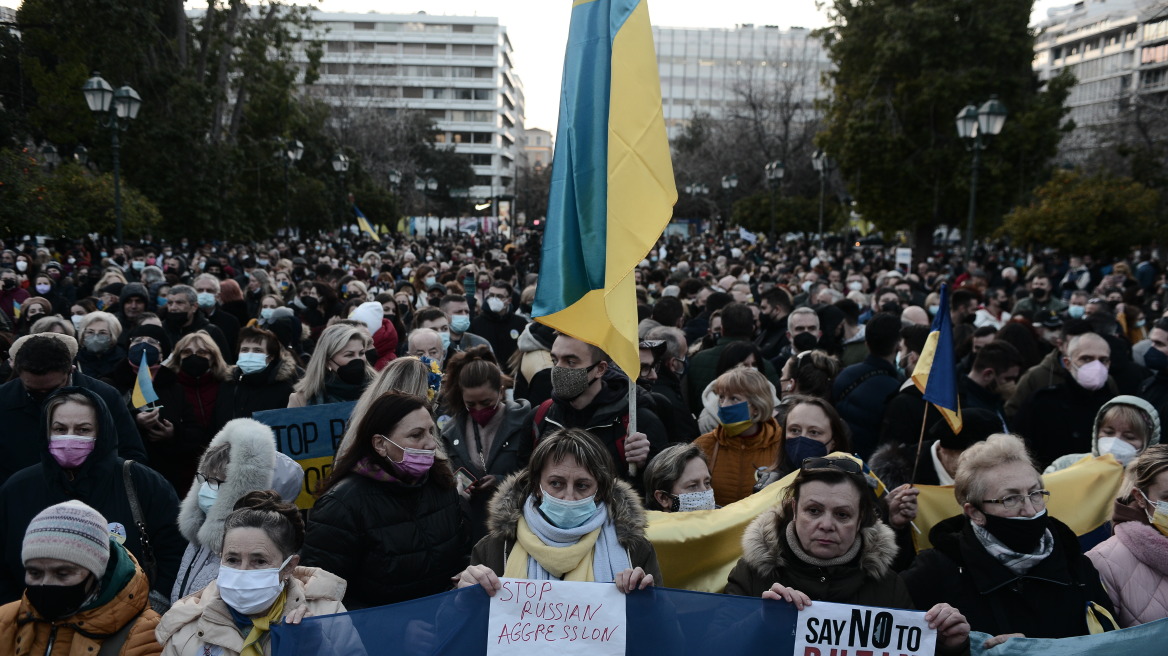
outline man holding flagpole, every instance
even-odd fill
[[[559,119],[538,286],[532,312],[535,320],[603,353],[605,357],[570,350],[584,367],[560,365],[560,391],[583,382],[586,389],[600,385],[610,359],[623,373],[628,406],[624,440],[614,445],[632,476],[641,459],[644,441],[655,442],[639,430],[635,375],[627,375],[639,370],[636,299],[632,271],[656,244],[670,218],[677,195],[661,103],[659,76],[646,0],[574,0],[565,60]]]

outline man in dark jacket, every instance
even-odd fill
[[[241,321],[231,314],[221,310],[220,285],[219,279],[209,274],[202,274],[195,278],[192,285],[196,292],[199,311],[207,318],[208,322],[220,329],[224,336],[229,350],[223,353],[224,358],[229,364],[235,362]]]
[[[184,336],[201,330],[207,333],[218,346],[225,361],[232,364],[235,360],[235,355],[222,331],[208,320],[199,310],[196,291],[191,287],[184,285],[176,285],[169,290],[166,314],[162,315],[164,327],[173,344],[177,346],[180,339]]]
[[[527,323],[524,319],[514,314],[512,303],[513,290],[511,284],[503,280],[494,280],[488,290],[486,305],[479,316],[473,319],[469,328],[470,332],[484,338],[489,342],[498,361],[504,368],[517,348],[517,342]]]
[[[147,311],[149,304],[149,292],[143,284],[135,282],[126,284],[119,295],[119,307],[116,316],[122,327],[121,335],[128,335],[131,330],[137,326],[142,313]],[[120,339],[118,344],[125,347],[127,342]]]
[[[771,360],[778,356],[789,343],[787,319],[793,308],[791,298],[787,291],[780,287],[773,287],[761,295],[759,307],[760,332],[755,341],[762,352],[764,358]]]
[[[729,344],[739,341],[752,341],[754,331],[754,319],[752,311],[747,305],[739,303],[731,303],[722,308],[722,335],[712,348],[704,349],[691,358],[688,376],[688,387],[690,410],[696,415],[700,414],[702,409],[702,395],[706,388],[716,377],[717,364],[722,352]],[[778,373],[772,364],[767,360],[764,364],[764,373],[769,381],[778,389],[780,385]]]
[[[905,483],[916,485],[953,485],[960,454],[975,443],[984,440],[993,434],[1004,432],[1005,428],[1001,418],[993,412],[977,408],[968,409],[962,408],[962,431],[955,434],[946,420],[937,413],[935,421],[929,425],[925,439],[918,450],[916,440],[920,438],[919,433],[911,441],[884,443],[874,452],[868,462],[872,470],[890,491]]]
[[[535,444],[544,433],[561,428],[582,428],[594,435],[608,450],[621,476],[632,482],[639,478],[649,460],[669,444],[662,422],[650,408],[651,400],[637,387],[636,431],[630,434],[628,393],[631,382],[625,374],[611,367],[608,356],[598,348],[564,334],[559,334],[551,349],[553,397],[532,413],[531,430],[525,430],[519,450],[520,463],[525,466]],[[638,469],[636,476],[630,474],[628,465],[636,465]]]
[[[123,458],[118,455],[118,443],[126,436],[110,416],[115,406],[107,406],[101,395],[86,387],[66,387],[60,394],[77,394],[87,397],[95,408],[97,423],[94,448],[81,465],[71,470],[63,469],[49,451],[45,423],[41,422],[29,436],[36,444],[38,461],[16,472],[0,489],[0,545],[3,549],[3,560],[0,566],[0,604],[19,599],[24,587],[24,566],[20,555],[25,528],[39,512],[55,504],[75,498],[98,511],[110,522],[111,533],[124,539],[124,545],[147,571],[151,561],[146,556],[146,543],[152,552],[154,564],[150,587],[168,599],[187,543],[177,527],[178,497],[172,488],[158,473],[136,462],[126,473]],[[127,474],[136,497],[147,536],[141,536],[126,485]]]
[[[1067,355],[1063,356],[1063,365],[1069,374],[1063,383],[1039,389],[1021,407],[1011,426],[1027,443],[1037,460],[1043,468],[1060,456],[1072,453],[1087,453],[1092,451],[1094,420],[1099,409],[1118,392],[1106,372],[1110,364],[1110,346],[1105,339],[1093,332],[1071,337],[1067,345]]]
[[[699,437],[701,433],[696,420],[684,399],[683,388],[683,379],[688,368],[687,349],[684,333],[681,329],[662,326],[650,330],[646,335],[646,340],[660,340],[664,342],[665,348],[663,359],[658,363],[657,378],[652,387],[652,392],[666,400],[674,417],[676,432],[666,435],[670,442],[688,442]]]
[[[876,447],[887,402],[900,388],[902,380],[895,363],[896,354],[900,343],[901,320],[895,315],[881,312],[873,316],[866,325],[865,340],[870,354],[863,362],[845,368],[835,380],[832,387],[832,401],[840,415],[847,423],[851,429],[854,452],[862,459],[867,459]]]
[[[16,342],[12,349],[14,379],[0,386],[0,421],[5,437],[0,440],[0,484],[19,470],[39,462],[42,446],[37,436],[44,434],[44,421],[41,411],[42,402],[53,392],[62,387],[71,386],[87,389],[100,397],[108,408],[115,430],[113,434],[119,456],[145,462],[146,454],[135,423],[118,393],[113,387],[82,374],[74,372],[72,362],[76,347],[72,338],[55,333],[46,333],[24,337]]]

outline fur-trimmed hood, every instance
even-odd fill
[[[789,552],[784,552],[783,543],[786,523],[781,506],[775,506],[760,515],[748,525],[743,537],[743,560],[762,577],[771,580],[779,580],[779,573],[789,566]],[[862,540],[860,554],[859,565],[868,576],[874,579],[880,579],[888,573],[898,552],[894,531],[878,520],[874,525],[860,530],[858,538]]]
[[[647,526],[647,518],[639,497],[631,486],[620,479],[615,479],[612,498],[608,503],[608,513],[614,524],[619,543],[627,549],[639,540],[644,540]],[[518,520],[522,516],[525,497],[517,483],[520,477],[528,475],[525,470],[507,477],[500,485],[489,506],[488,528],[489,536],[513,543],[516,538]]]
[[[208,450],[224,443],[230,444],[230,454],[224,483],[219,487],[217,498],[206,515],[198,505],[199,482],[195,480],[181,504],[178,520],[180,532],[192,544],[206,547],[216,554],[221,552],[224,523],[237,501],[250,491],[271,489],[276,460],[275,438],[269,427],[251,419],[242,418],[229,421],[209,444]],[[204,464],[200,458],[200,472]]]

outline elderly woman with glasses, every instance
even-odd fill
[[[917,606],[946,602],[959,606],[967,616],[972,629],[996,636],[986,642],[986,649],[1013,636],[1060,638],[1090,633],[1088,617],[1093,616],[1107,627],[1112,604],[1091,561],[1082,554],[1074,531],[1045,511],[1049,494],[1022,440],[1014,435],[996,434],[962,452],[955,478],[955,495],[964,512],[939,523],[928,534],[934,548],[920,553],[911,569],[902,575]]]
[[[792,485],[785,490],[781,503],[753,520],[743,536],[743,556],[729,575],[726,593],[787,601],[801,610],[817,601],[914,609],[912,597],[891,565],[898,551],[892,530],[878,519],[876,499],[868,487],[859,462],[843,457],[805,459]],[[938,631],[938,652],[962,652],[968,645],[969,625],[960,611],[946,603],[934,603],[925,616],[930,625]]]

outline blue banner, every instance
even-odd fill
[[[991,655],[996,656],[1093,656],[1122,654],[1135,655],[1165,654],[1165,642],[1168,638],[1168,618],[1121,630],[1092,635],[1058,639],[1012,638],[988,651],[981,646],[991,636],[978,632],[971,632],[971,656]]]
[[[305,471],[304,486],[296,501],[299,508],[306,509],[311,508],[315,500],[312,495],[320,482],[330,474],[334,456],[347,428],[351,413],[357,402],[335,403],[265,411],[253,413],[253,418],[271,428],[275,437],[277,450],[298,462]]]
[[[340,656],[390,654],[397,656],[449,655],[472,656],[487,654],[489,601],[483,589],[476,586],[403,603],[337,615],[306,618],[300,625],[279,625],[272,629],[272,656]],[[791,604],[754,598],[695,592],[656,587],[627,595],[627,654],[682,656],[686,654],[709,656],[720,654],[790,654],[793,649],[797,612]]]

